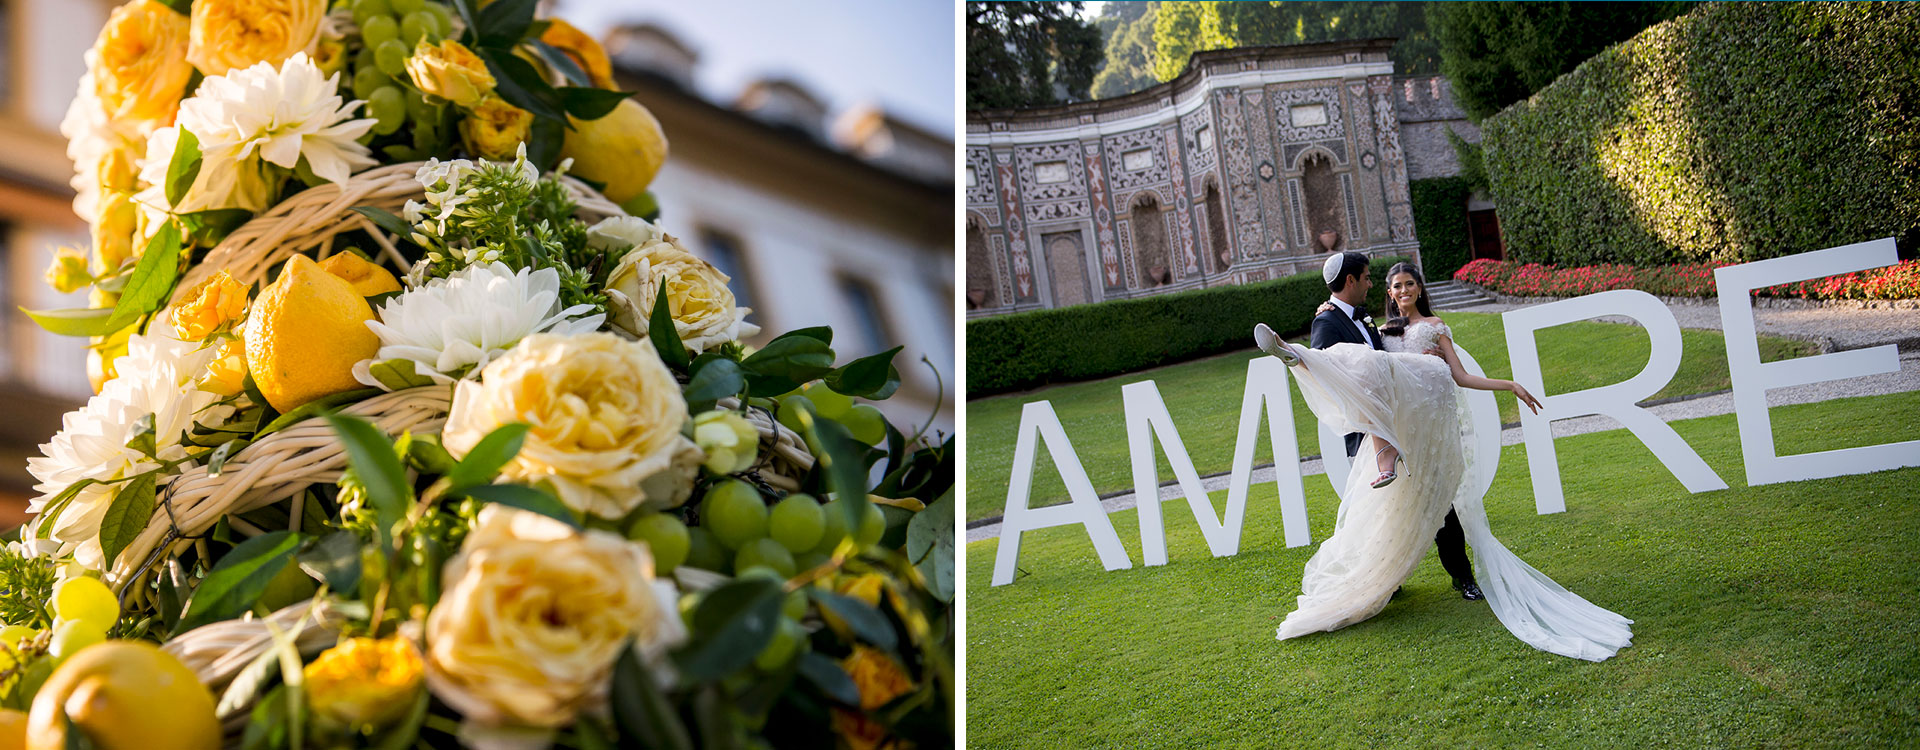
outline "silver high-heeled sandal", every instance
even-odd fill
[[[1295,366],[1301,364],[1303,360],[1299,354],[1283,341],[1277,335],[1270,327],[1263,323],[1258,323],[1253,331],[1257,346],[1263,351],[1279,359],[1287,366]]]
[[[1398,477],[1397,472],[1391,467],[1387,470],[1381,471],[1370,486],[1375,489],[1380,489],[1393,483]],[[1388,445],[1376,451],[1375,461],[1377,466],[1377,456],[1394,446]],[[1396,466],[1403,460],[1403,456],[1397,455],[1394,460]]]

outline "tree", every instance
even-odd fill
[[[1158,82],[1151,72],[1155,51],[1153,36],[1158,2],[1109,2],[1093,22],[1105,37],[1105,64],[1095,77],[1091,90],[1092,97],[1100,98],[1115,97],[1143,89]]]
[[[1391,37],[1399,40],[1390,54],[1401,74],[1427,74],[1439,71],[1437,47],[1427,29],[1427,16],[1422,3],[1398,2],[1226,2],[1160,2],[1155,21],[1152,72],[1159,81],[1170,80],[1184,70],[1192,53],[1212,49],[1249,46],[1296,44]]]
[[[967,66],[966,101],[968,109],[1045,106],[1087,97],[1102,55],[1100,31],[1078,18],[1081,3],[1017,2],[971,2],[967,4]]]
[[[1431,3],[1427,10],[1427,21],[1437,43],[1442,69],[1463,109],[1477,122],[1536,92],[1605,48],[1630,38],[1646,28],[1686,12],[1693,4],[1684,2],[1505,2],[1497,3]]]

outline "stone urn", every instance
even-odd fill
[[[1339,232],[1333,229],[1323,229],[1318,234],[1318,240],[1325,252],[1333,252],[1337,247],[1340,237]]]
[[[1148,276],[1152,286],[1167,285],[1171,280],[1168,266],[1163,265],[1151,265],[1148,270]]]

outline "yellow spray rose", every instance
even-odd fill
[[[486,435],[502,425],[519,422],[532,425],[518,454],[500,472],[505,479],[530,483],[549,482],[569,508],[606,518],[620,518],[641,505],[656,508],[673,507],[687,500],[702,457],[697,447],[680,432],[689,418],[680,386],[647,340],[630,341],[608,332],[573,335],[534,334],[482,370],[480,382],[460,381],[442,437],[447,450],[461,458]]]
[[[609,310],[613,325],[638,336],[647,336],[649,315],[663,282],[667,290],[668,306],[678,334],[687,347],[698,353],[758,332],[759,327],[744,321],[750,309],[735,306],[735,297],[727,285],[729,277],[679,244],[678,240],[645,221],[625,216],[606,219],[589,229],[588,241],[591,247],[616,253],[629,246],[608,277]]]
[[[139,156],[128,148],[111,148],[101,156],[96,169],[96,213],[91,227],[94,253],[94,274],[103,276],[111,274],[134,255],[133,245],[139,218],[139,209],[132,197],[138,182],[138,174],[133,161]]]
[[[326,0],[196,0],[191,8],[190,39],[187,59],[205,75],[212,76],[266,62],[277,66],[298,52],[314,52],[326,11]]]
[[[233,337],[222,342],[214,360],[208,363],[207,371],[196,382],[200,390],[223,396],[237,396],[244,388],[244,382],[248,372],[243,338]]]
[[[576,531],[549,517],[493,504],[482,509],[459,554],[447,562],[443,572],[444,594],[427,617],[427,682],[433,694],[481,726],[557,727],[570,724],[581,709],[603,702],[612,667],[629,638],[655,677],[670,678],[667,651],[687,638],[678,613],[674,585],[654,579],[652,559],[646,547],[604,530]]]
[[[607,89],[615,88],[609,56],[598,40],[562,19],[550,18],[548,27],[542,32],[540,40],[562,51],[576,63],[588,77],[592,87]]]
[[[459,129],[468,150],[483,158],[495,160],[509,160],[515,156],[520,145],[527,142],[534,116],[526,110],[514,106],[497,97],[487,97],[460,121]]]
[[[443,98],[463,108],[473,108],[492,92],[496,82],[483,61],[467,47],[452,39],[446,39],[434,44],[422,39],[405,63],[405,68],[411,80],[422,92]]]
[[[77,249],[69,247],[60,247],[56,251],[52,262],[46,272],[45,276],[47,283],[57,291],[63,294],[71,293],[92,283],[94,278],[87,272],[88,261],[85,253]]]
[[[869,712],[885,705],[911,690],[914,684],[890,653],[862,645],[856,645],[852,653],[841,664],[859,690],[861,708]],[[832,721],[834,728],[853,750],[874,750],[878,748],[902,749],[910,746],[902,740],[889,738],[887,728],[859,713],[836,707]]]
[[[184,295],[184,301],[174,309],[172,323],[174,331],[181,341],[200,341],[229,326],[246,311],[250,289],[236,281],[223,269]]]
[[[420,653],[410,640],[400,637],[378,639],[360,637],[350,639],[324,652],[303,669],[304,688],[312,709],[322,720],[349,727],[382,728],[400,719],[413,705],[423,682],[424,665]]]
[[[154,0],[136,0],[113,10],[92,51],[92,82],[104,113],[116,129],[128,135],[142,135],[154,127],[171,124],[194,68],[187,63],[189,26],[186,18]]]

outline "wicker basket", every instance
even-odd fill
[[[221,518],[289,500],[297,504],[312,484],[336,482],[347,464],[344,448],[325,421],[307,420],[262,438],[231,456],[217,476],[201,465],[165,480],[160,505],[146,527],[117,558],[107,578],[125,596],[144,596],[144,586],[128,587],[164,559],[182,552]],[[170,309],[192,288],[222,269],[248,287],[264,279],[270,269],[299,252],[322,260],[333,251],[334,238],[345,231],[365,230],[380,247],[380,258],[403,272],[409,266],[386,233],[352,208],[369,205],[398,213],[407,201],[423,199],[425,191],[415,178],[420,162],[384,166],[355,175],[345,185],[323,184],[293,195],[234,231],[185,272],[167,309],[156,316],[156,324],[165,325]],[[383,394],[342,408],[339,412],[367,419],[386,434],[439,432],[450,409],[452,388],[434,385]],[[762,434],[762,462],[753,472],[767,486],[791,492],[814,463],[802,440],[762,410],[749,410],[749,419]],[[625,213],[586,184],[564,176],[562,180],[578,207],[577,216],[590,222]],[[297,531],[303,510],[295,505],[289,514]],[[236,523],[236,530],[244,534],[267,531]]]

